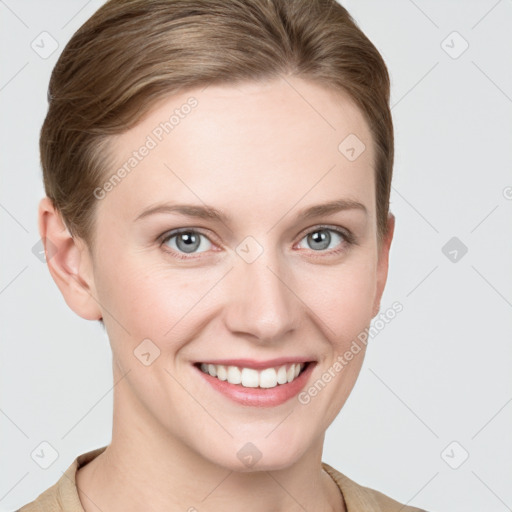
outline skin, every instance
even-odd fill
[[[378,244],[372,138],[363,116],[346,95],[294,76],[260,83],[211,86],[162,99],[138,125],[113,139],[110,151],[120,167],[161,121],[193,95],[199,104],[97,205],[94,254],[79,238],[72,238],[47,197],[39,206],[39,233],[56,244],[57,252],[48,262],[49,269],[70,308],[86,320],[103,318],[113,352],[114,410],[112,441],[106,451],[76,473],[79,495],[85,511],[193,510],[298,511],[347,510],[339,490],[321,466],[324,435],[352,391],[363,361],[365,348],[307,405],[300,404],[296,397],[277,407],[248,407],[233,402],[210,387],[191,364],[197,361],[227,358],[251,358],[259,361],[285,356],[306,356],[317,363],[306,387],[321,377],[378,312],[388,272],[388,257],[395,219],[389,214],[387,236]],[[145,208],[163,202],[211,205],[232,218],[226,223],[166,212],[133,221]],[[206,236],[195,253],[179,252],[176,237],[161,245],[158,236],[182,227],[195,228]],[[297,217],[301,209],[337,199],[348,199],[362,203],[367,210],[349,209],[308,219]],[[324,224],[353,232],[354,245],[332,231],[330,247],[318,250],[307,236]],[[357,135],[367,148],[355,161],[349,161],[337,147],[350,132]],[[247,236],[252,236],[264,250],[253,263],[247,263],[235,250]],[[148,337],[161,352],[150,366],[142,364],[133,352]],[[249,441],[263,454],[260,460],[248,469],[236,454]]]

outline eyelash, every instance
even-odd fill
[[[314,257],[326,257],[323,255],[328,255],[330,256],[338,254],[344,251],[349,247],[357,244],[354,235],[348,230],[328,225],[318,225],[303,234],[299,240],[300,242],[309,235],[318,231],[328,230],[340,235],[343,239],[340,243],[340,247],[337,249],[315,251],[311,248],[312,253],[318,253]],[[191,232],[195,234],[199,234],[203,236],[213,243],[206,234],[202,230],[194,228],[181,228],[164,233],[158,237],[161,246],[162,246],[171,239],[182,233]],[[196,259],[203,253],[189,253],[189,255],[172,250],[163,249],[164,252],[175,258],[183,260],[189,260]]]

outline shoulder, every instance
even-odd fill
[[[395,512],[399,510],[402,512],[427,512],[425,510],[403,504],[376,490],[358,484],[326,463],[322,463],[322,467],[333,479],[337,484],[344,498],[347,509],[351,512]]]
[[[76,473],[78,469],[92,460],[106,449],[107,445],[79,455],[62,474],[60,479],[53,485],[40,494],[35,500],[23,506],[14,512],[84,512],[83,508],[81,504],[76,486]]]
[[[62,511],[64,510],[63,505],[60,499],[60,494],[59,489],[62,485],[61,479],[59,481],[39,495],[35,500],[23,506],[14,512],[51,512]]]

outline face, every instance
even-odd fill
[[[244,470],[245,456],[261,457],[256,469],[279,469],[294,463],[318,441],[340,410],[353,387],[363,362],[364,347],[340,370],[336,364],[377,312],[387,270],[387,245],[377,243],[373,145],[368,125],[348,97],[298,78],[257,83],[206,87],[164,99],[135,127],[112,140],[110,151],[116,161],[105,182],[122,166],[126,169],[97,192],[95,248],[91,263],[93,286],[113,350],[115,380],[126,374],[122,400],[130,414],[152,432],[163,432],[206,460],[234,470]]]

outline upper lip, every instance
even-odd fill
[[[259,361],[252,359],[233,359],[205,360],[199,361],[195,364],[202,364],[200,363],[208,364],[230,366],[234,366],[246,368],[261,369],[272,367],[278,367],[287,364],[291,364],[313,362],[312,358],[302,357],[281,357],[264,361]]]

